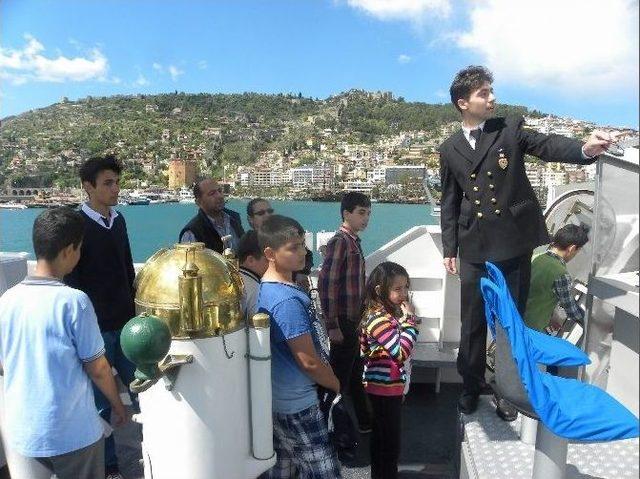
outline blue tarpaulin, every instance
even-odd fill
[[[513,358],[532,407],[545,426],[557,436],[579,441],[607,441],[639,437],[639,420],[624,406],[602,389],[576,380],[553,376],[539,370],[538,364],[553,365],[573,365],[588,364],[589,360],[581,350],[563,339],[544,335],[525,326],[514,302],[501,272],[494,264],[487,263],[489,278],[481,278],[481,288],[485,303],[485,311],[490,328],[495,337],[495,319],[499,321],[511,344]]]

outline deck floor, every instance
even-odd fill
[[[417,384],[412,386],[403,409],[403,433],[399,475],[401,479],[453,479],[456,450],[457,411],[456,403],[460,385],[444,384],[439,394],[435,394],[433,385]],[[124,427],[115,431],[117,451],[121,466],[121,471],[125,479],[143,479],[143,469],[140,463],[141,455],[140,443],[141,437],[141,426],[131,422]],[[369,458],[369,435],[363,435],[355,460],[349,464],[343,464],[343,479],[364,479],[370,477]],[[9,477],[5,470],[0,472],[0,479]]]
[[[467,469],[472,477],[483,479],[531,479],[533,468],[534,446],[525,444],[519,440],[520,416],[516,421],[509,423],[500,420],[495,414],[495,410],[490,403],[490,397],[485,396],[481,399],[478,411],[471,415],[463,416],[465,436],[465,446],[468,452]],[[638,438],[628,440],[600,443],[569,443],[566,474],[566,479],[637,479],[640,475],[639,465]]]

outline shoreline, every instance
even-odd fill
[[[39,208],[43,209],[60,207],[65,206],[74,208],[79,206],[83,202],[76,200],[65,202],[56,201],[52,202],[34,201],[23,201],[10,200],[8,201],[0,201],[0,210],[12,210],[35,209]],[[244,196],[227,195],[226,198],[235,200],[248,201],[258,196],[266,200],[273,201],[307,202],[320,203],[340,203],[339,199],[320,200],[311,198],[292,198],[264,195],[260,195],[252,197]],[[371,198],[372,203],[387,204],[430,204],[426,199],[388,200]],[[168,204],[172,203],[185,204],[194,204],[194,203],[174,201],[155,201],[148,203],[119,203],[118,206],[147,206],[159,204]]]

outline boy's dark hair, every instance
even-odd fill
[[[273,249],[277,249],[294,239],[304,236],[305,232],[304,228],[294,219],[280,215],[272,215],[264,222],[258,232],[258,240],[260,248],[264,251],[265,248],[269,247]]]
[[[404,267],[396,263],[387,261],[379,264],[371,273],[366,283],[363,306],[365,311],[377,304],[381,304],[389,314],[395,314],[394,307],[389,300],[389,291],[393,279],[397,276],[401,276],[406,277],[409,282],[410,276]],[[380,286],[380,295],[376,291],[376,286]],[[367,321],[364,313],[363,315],[363,321]]]
[[[493,83],[493,75],[488,69],[482,66],[468,66],[468,67],[458,72],[455,77],[450,87],[450,93],[451,101],[458,111],[461,111],[457,103],[458,99],[463,99],[468,100],[473,92],[481,87],[486,82]]]
[[[353,213],[354,209],[359,207],[371,208],[371,202],[370,198],[366,195],[362,193],[358,192],[347,192],[343,197],[341,201],[341,217],[344,218],[344,212],[347,211]]]
[[[583,224],[579,225],[571,224],[567,224],[558,230],[554,235],[550,246],[552,246],[562,250],[565,250],[572,245],[582,248],[589,240],[588,235],[589,231],[589,227]]]
[[[43,211],[35,220],[33,225],[32,238],[36,258],[50,261],[54,260],[63,249],[72,244],[76,249],[83,239],[84,234],[85,224],[82,216],[79,212],[68,207],[60,207]]]
[[[257,198],[251,199],[247,205],[246,212],[247,210],[247,215],[251,218],[254,214],[253,207],[254,209],[255,204],[262,202],[266,202],[268,201],[263,198],[259,197]]]
[[[239,241],[237,254],[239,262],[242,263],[250,256],[256,259],[260,259],[263,255],[263,250],[260,248],[258,240],[258,233],[254,230],[249,230],[243,235]]]
[[[95,187],[98,174],[103,171],[110,170],[119,175],[122,173],[122,166],[114,155],[107,155],[102,157],[93,157],[86,161],[81,167],[79,171],[81,182],[88,182]]]

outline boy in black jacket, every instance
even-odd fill
[[[125,323],[135,315],[134,299],[135,293],[133,285],[135,274],[125,220],[121,213],[112,208],[117,204],[119,191],[119,181],[122,168],[114,156],[92,158],[85,162],[79,171],[82,184],[89,197],[89,201],[80,206],[85,225],[85,234],[81,249],[81,257],[73,271],[64,278],[65,283],[86,293],[94,306],[105,345],[106,356],[109,362],[117,371],[123,384],[128,387],[134,377],[135,366],[124,355],[120,346],[120,332]],[[105,442],[105,463],[106,479],[119,479],[120,475],[113,436],[109,436]],[[105,421],[110,422],[111,406],[107,399],[98,389],[94,388],[95,402],[100,414]],[[136,404],[134,396],[132,400]]]

